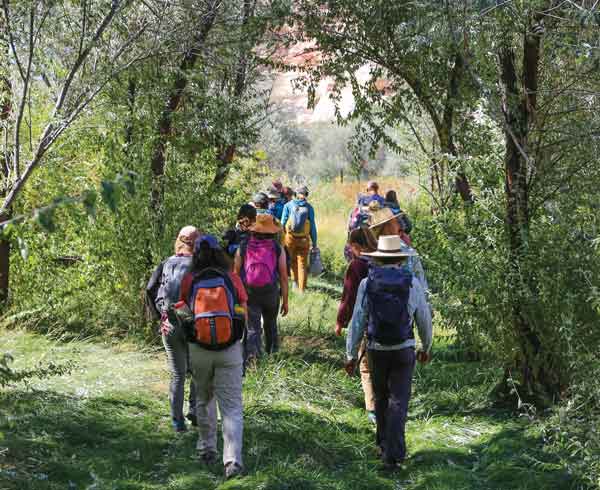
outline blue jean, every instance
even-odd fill
[[[184,419],[183,410],[185,391],[185,385],[186,375],[189,370],[189,358],[188,343],[184,332],[178,327],[172,327],[169,333],[161,335],[167,356],[167,360],[168,366],[171,376],[169,396],[171,415],[174,420],[180,421]],[[188,414],[195,414],[196,410],[196,389],[192,378],[190,385]]]
[[[401,462],[406,458],[405,426],[411,393],[412,379],[416,357],[414,348],[405,348],[400,350],[382,351],[370,349],[368,351],[371,376],[375,398],[375,406],[377,427],[376,442],[381,449],[383,458],[386,462]]]

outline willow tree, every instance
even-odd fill
[[[446,186],[444,179],[449,174],[454,176],[455,188],[465,202],[471,202],[473,198],[471,187],[461,161],[461,146],[457,137],[459,131],[462,111],[477,97],[478,87],[470,66],[472,55],[469,16],[450,2],[441,7],[438,2],[374,2],[366,0],[300,1],[293,16],[293,25],[288,36],[293,43],[303,42],[306,48],[303,54],[304,60],[296,63],[308,75],[307,84],[314,95],[314,86],[324,79],[331,78],[334,83],[334,99],[346,85],[351,85],[356,106],[348,118],[359,118],[366,129],[364,133],[374,146],[382,141],[400,150],[398,143],[388,136],[387,130],[401,124],[408,124],[431,162],[431,171],[435,182],[441,188]],[[414,118],[422,114],[431,122],[435,142],[432,146],[425,143],[426,138],[414,123]],[[368,80],[361,80],[357,75],[366,65],[369,71]]]

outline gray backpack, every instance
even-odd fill
[[[295,205],[292,210],[289,220],[289,230],[293,233],[302,233],[304,230],[305,224],[308,219],[309,215],[309,209],[308,205],[301,206],[299,205]]]

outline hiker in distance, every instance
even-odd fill
[[[296,198],[287,203],[284,207],[282,218],[282,225],[285,231],[284,244],[290,255],[292,276],[293,280],[300,292],[304,292],[307,286],[308,266],[308,256],[311,249],[311,243],[313,248],[317,249],[317,229],[315,219],[315,213],[312,205],[307,200],[309,193],[307,186],[300,186],[296,191]]]
[[[240,207],[238,212],[236,224],[234,228],[226,231],[223,236],[223,240],[226,244],[225,249],[228,255],[232,258],[234,258],[240,246],[248,240],[250,235],[250,227],[255,223],[257,215],[257,210],[252,204],[245,204]]]
[[[428,299],[429,286],[422,263],[418,255],[415,251],[411,246],[410,238],[403,230],[398,220],[402,215],[396,214],[389,208],[383,208],[372,213],[369,220],[369,228],[375,237],[388,236],[398,236],[401,240],[403,250],[415,253],[407,258],[405,265],[412,271],[421,283]]]
[[[180,296],[180,288],[183,277],[191,270],[194,242],[201,234],[194,226],[186,226],[180,230],[175,242],[175,254],[167,259],[162,265],[162,273],[160,277],[160,284],[155,300],[156,309],[161,313],[160,331],[167,356],[167,361],[171,378],[169,390],[170,407],[173,427],[177,433],[187,431],[183,412],[185,393],[185,383],[186,375],[189,370],[189,357],[187,337],[181,326],[176,322],[170,322],[167,315],[168,307],[177,302]],[[197,422],[196,411],[196,390],[192,379],[190,386],[188,411],[186,416],[195,427]],[[215,410],[213,401],[210,408]]]
[[[429,362],[432,339],[431,314],[422,285],[404,265],[407,258],[415,255],[415,251],[404,251],[401,239],[396,235],[379,237],[377,251],[363,254],[375,262],[370,266],[368,276],[360,283],[346,345],[346,371],[352,375],[358,361],[358,348],[366,328],[367,334],[367,352],[375,400],[376,422],[376,443],[385,468],[392,469],[404,461],[406,455],[405,430],[415,359],[423,363]],[[415,354],[416,342],[414,337],[413,320],[417,325],[423,349]]]
[[[259,358],[262,354],[262,328],[265,333],[265,351],[269,354],[277,351],[279,347],[277,320],[281,305],[281,316],[286,316],[288,312],[288,279],[286,257],[277,238],[281,230],[279,223],[271,215],[258,214],[254,224],[249,228],[250,236],[248,240],[242,243],[235,257],[234,270],[242,279],[248,293],[248,321],[246,345],[246,353],[247,359]]]
[[[194,249],[193,268],[182,280],[180,301],[176,306],[180,316],[186,318],[185,323],[191,326],[189,350],[192,374],[197,391],[197,411],[199,436],[197,445],[202,463],[213,464],[217,459],[217,412],[210,410],[210,402],[215,396],[222,421],[223,445],[223,461],[226,479],[242,474],[243,414],[242,395],[243,355],[241,341],[245,329],[247,302],[247,294],[239,277],[230,270],[230,261],[214,236],[204,235],[196,241]]]

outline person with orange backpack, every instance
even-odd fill
[[[248,359],[257,358],[262,355],[262,327],[265,333],[265,349],[267,354],[276,352],[279,346],[277,320],[281,305],[281,316],[286,316],[288,312],[288,281],[286,257],[276,237],[282,229],[272,215],[258,214],[255,222],[250,228],[250,238],[242,244],[235,257],[234,270],[242,279],[248,294],[248,323],[246,343],[246,355]]]
[[[217,412],[209,410],[211,398],[216,398],[222,421],[223,443],[223,462],[227,480],[242,473],[243,417],[242,394],[243,356],[242,342],[247,316],[247,294],[239,276],[230,271],[230,262],[214,236],[204,235],[195,242],[192,272],[184,277],[181,287],[181,301],[175,305],[187,319],[190,358],[192,374],[197,390],[196,404],[199,434],[197,446],[202,461],[208,465],[217,461]]]

